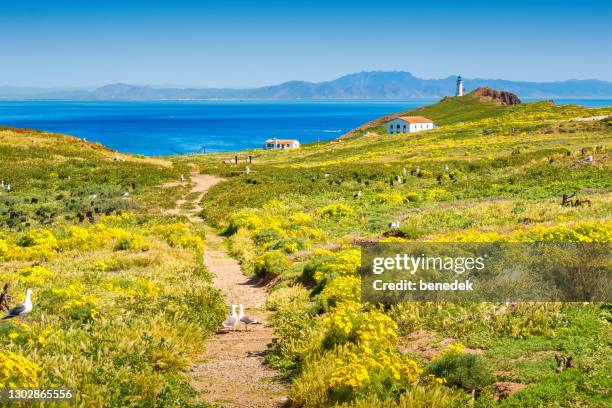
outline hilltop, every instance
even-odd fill
[[[456,76],[434,79],[423,79],[404,71],[371,71],[349,74],[333,80],[320,82],[291,81],[275,85],[241,89],[219,88],[178,88],[158,87],[120,83],[110,84],[94,89],[62,90],[9,87],[0,87],[0,98],[29,99],[123,100],[203,99],[277,99],[281,100],[298,99],[378,99],[439,98],[454,94]],[[508,90],[522,97],[545,98],[601,98],[612,97],[612,83],[598,80],[570,80],[544,83],[495,79],[463,78],[467,90],[485,87]]]
[[[391,114],[387,115],[366,123],[339,137],[342,138],[348,138],[363,134],[369,131],[376,131],[384,134],[382,127],[385,123],[398,117],[414,115],[417,116],[424,116],[434,121],[438,125],[445,125],[455,123],[462,121],[470,121],[485,118],[492,118],[502,114],[506,111],[505,107],[520,104],[520,99],[515,95],[511,93],[503,91],[497,91],[487,87],[483,88],[479,88],[461,97],[446,97],[436,104]]]

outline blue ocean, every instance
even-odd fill
[[[410,99],[406,100],[380,101],[365,100],[351,101],[149,101],[144,102],[84,101],[0,101],[0,125],[37,129],[71,135],[93,141],[123,152],[147,155],[164,155],[209,152],[235,151],[250,148],[261,147],[267,138],[292,138],[304,143],[333,139],[362,124],[383,115],[434,103],[437,99]],[[589,107],[612,106],[612,100],[557,100],[556,103],[576,103]]]

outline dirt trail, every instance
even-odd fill
[[[191,201],[185,198],[177,200],[175,207],[165,212],[166,215],[183,215],[189,218],[190,221],[195,222],[201,222],[202,220],[198,215],[202,210],[200,203],[203,197],[210,188],[224,179],[217,176],[195,173],[190,173],[191,185],[190,194],[197,195]],[[189,202],[193,205],[191,209],[184,209],[183,206]],[[170,187],[180,185],[180,183],[169,183],[164,185]]]
[[[263,323],[247,330],[241,326],[236,331],[220,331],[205,342],[205,351],[192,366],[192,385],[200,392],[200,400],[217,404],[224,407],[281,407],[287,403],[287,386],[279,378],[278,373],[265,365],[264,356],[273,337],[272,328],[267,325],[267,314],[263,307],[266,296],[265,288],[259,286],[255,280],[244,275],[237,260],[228,255],[224,240],[211,229],[207,229],[204,262],[207,268],[214,275],[214,285],[221,290],[228,304],[243,304],[247,315],[254,317]],[[191,193],[198,193],[190,210],[181,208],[189,200],[179,200],[175,209],[168,211],[169,215],[185,215],[193,222],[202,222],[197,215],[202,209],[199,203],[209,188],[224,180],[219,177],[194,173],[191,177],[192,185]]]

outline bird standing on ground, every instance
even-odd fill
[[[398,229],[400,226],[400,221],[392,221],[388,223],[388,227],[391,229]]]
[[[360,191],[355,192],[353,196],[354,199],[358,199],[361,198],[362,194],[363,193],[359,190]]]
[[[33,293],[31,289],[26,290],[25,298],[23,303],[16,306],[9,310],[7,314],[3,319],[8,319],[29,314],[33,308],[31,300],[31,294]]]
[[[248,316],[244,315],[244,308],[242,304],[239,304],[239,311],[238,320],[246,325],[244,326],[247,327],[250,325],[258,325],[262,323],[253,318]]]
[[[235,326],[238,324],[239,320],[237,316],[236,315],[236,305],[232,303],[231,308],[231,312],[230,316],[223,321],[222,326],[226,328],[231,328],[235,329]]]

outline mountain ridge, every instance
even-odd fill
[[[436,79],[425,79],[417,77],[406,71],[363,71],[346,75],[333,80],[318,82],[312,82],[295,80],[273,85],[251,88],[154,87],[149,85],[133,85],[119,82],[102,86],[92,90],[62,90],[56,91],[48,89],[37,93],[31,88],[26,88],[20,95],[18,87],[0,87],[0,98],[31,99],[119,100],[152,100],[193,99],[197,100],[216,99],[347,99],[379,99],[440,98],[454,94],[456,77],[452,76]],[[569,79],[564,81],[546,82],[514,81],[499,79],[464,78],[464,84],[467,91],[483,87],[489,87],[514,93],[523,98],[612,98],[612,82],[593,79]]]

